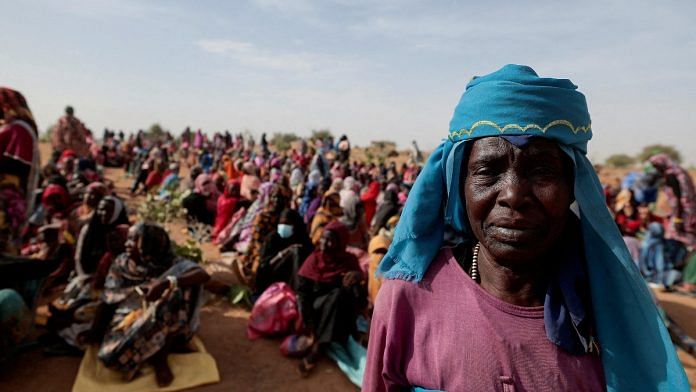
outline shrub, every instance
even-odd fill
[[[677,149],[672,146],[656,144],[652,145],[649,145],[643,148],[643,150],[638,154],[637,159],[642,162],[648,160],[652,156],[660,153],[664,153],[668,155],[672,160],[678,163],[681,162],[681,155]]]
[[[299,139],[297,135],[293,133],[274,133],[270,141],[271,144],[275,146],[278,151],[285,151],[291,148],[291,143]]]
[[[626,167],[635,163],[635,159],[629,155],[623,154],[614,154],[607,158],[605,162],[606,165],[611,166],[617,168],[621,168]]]

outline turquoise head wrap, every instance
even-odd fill
[[[617,228],[606,207],[602,189],[593,167],[586,157],[587,144],[592,135],[590,118],[584,96],[569,79],[540,78],[529,66],[508,65],[493,73],[473,79],[467,86],[454,112],[448,137],[434,151],[414,184],[395,232],[392,244],[377,270],[385,278],[420,282],[442,245],[446,233],[453,232],[465,240],[473,238],[468,229],[468,219],[459,194],[460,172],[469,141],[483,137],[532,135],[556,141],[574,164],[574,189],[579,215],[592,303],[592,311],[601,351],[608,391],[644,390],[659,391],[689,391],[688,381],[648,290],[633,261]]]

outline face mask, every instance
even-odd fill
[[[277,231],[281,238],[287,239],[288,238],[292,236],[293,232],[293,225],[283,224],[282,223],[278,225],[277,230]]]

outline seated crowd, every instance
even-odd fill
[[[351,159],[351,146],[348,137],[300,139],[288,150],[278,151],[262,136],[258,145],[248,134],[215,133],[212,138],[200,131],[185,130],[178,139],[168,133],[153,139],[141,131],[128,136],[107,130],[99,145],[69,107],[53,131],[53,158],[41,168],[38,164],[37,128],[26,103],[19,92],[0,88],[0,239],[0,251],[3,255],[0,294],[0,356],[9,357],[27,339],[37,298],[49,287],[63,287],[49,304],[48,333],[43,337],[47,354],[79,353],[89,344],[99,345],[98,358],[108,367],[122,372],[127,380],[133,379],[145,363],[154,366],[159,385],[168,385],[175,376],[166,363],[168,353],[183,351],[198,328],[202,285],[221,287],[248,286],[254,308],[271,309],[274,293],[286,293],[296,311],[282,329],[262,328],[251,315],[250,328],[260,335],[291,335],[303,343],[288,350],[301,359],[297,369],[303,377],[309,375],[321,355],[367,341],[371,310],[381,283],[374,273],[390,244],[402,208],[420,170],[422,155],[415,145],[408,160],[375,163]],[[624,184],[622,191],[607,189],[607,202],[639,268],[649,282],[694,291],[696,262],[687,255],[695,246],[694,184],[684,170],[663,155],[650,158],[651,170]],[[159,200],[181,200],[190,232],[218,245],[222,259],[200,264],[176,254],[168,232],[154,223],[136,221],[103,172],[104,166],[121,167],[132,177],[131,195],[145,193]],[[656,191],[662,183],[668,188],[669,209],[660,215],[654,206]],[[42,263],[46,268],[26,268],[27,263]],[[285,317],[279,309],[270,315],[281,320]]]

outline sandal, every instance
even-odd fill
[[[316,367],[316,363],[313,363],[309,361],[305,358],[303,358],[298,366],[298,371],[301,377],[303,378],[307,378],[312,370]]]

